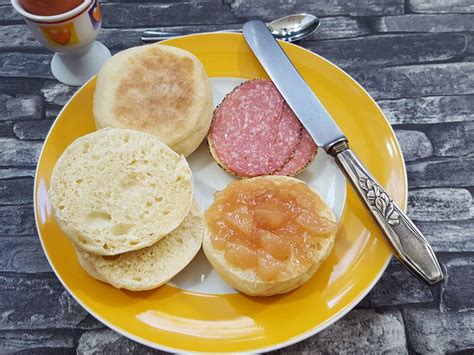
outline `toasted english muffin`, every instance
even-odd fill
[[[101,255],[114,255],[143,248],[152,245],[176,228],[188,213],[192,203],[192,173],[185,158],[177,154],[154,136],[137,131],[122,129],[103,129],[84,136],[76,140],[65,150],[54,167],[51,179],[49,195],[55,217],[61,229],[73,242],[88,252]]]
[[[164,284],[181,271],[194,257],[200,249],[205,228],[203,216],[198,206],[194,204],[189,213],[178,227],[160,241],[146,248],[114,256],[102,256],[91,254],[76,246],[76,251],[81,266],[93,277],[99,280],[110,284],[115,287],[136,291],[153,289]]]
[[[195,150],[206,136],[212,119],[213,105],[211,87],[203,65],[194,55],[182,49],[159,44],[153,44],[131,48],[116,54],[104,64],[97,77],[93,108],[95,121],[98,128],[110,127],[136,129],[156,136],[178,153],[187,156]]]
[[[312,139],[271,81],[260,79],[254,79],[243,82],[229,93],[225,97],[215,110],[207,140],[211,154],[219,166],[229,173],[239,177],[250,177],[272,175],[293,176],[305,169],[312,161],[318,149]]]
[[[216,249],[212,243],[210,230],[206,223],[206,230],[203,241],[203,249],[207,258],[213,267],[227,283],[236,289],[250,296],[269,296],[288,292],[302,285],[310,279],[316,272],[320,266],[328,257],[333,247],[336,235],[336,231],[329,236],[319,238],[314,241],[312,253],[312,263],[307,269],[301,269],[294,263],[292,259],[288,260],[288,272],[284,278],[268,281],[264,280],[259,277],[254,269],[243,269],[229,263],[225,258],[223,250]],[[260,179],[270,179],[279,185],[302,183],[302,181],[291,177],[281,176],[266,176],[253,178],[251,180]],[[335,216],[327,204],[320,212],[322,216],[336,223]],[[310,189],[317,195],[324,201],[317,191]]]

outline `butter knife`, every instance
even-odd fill
[[[243,34],[249,46],[289,105],[318,146],[323,148],[328,154],[332,156],[356,192],[389,243],[398,259],[415,275],[427,284],[432,285],[443,279],[443,273],[435,254],[428,242],[422,234],[408,217],[392,199],[365,167],[356,155],[349,147],[348,140],[324,107],[301,76],[262,21],[249,21],[243,25]]]

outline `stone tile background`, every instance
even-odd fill
[[[139,36],[143,29],[158,26],[163,30],[200,32],[239,26],[252,17],[267,20],[290,13],[307,12],[321,16],[321,27],[315,34],[300,44],[332,61],[347,71],[366,88],[382,108],[396,132],[406,159],[410,189],[408,211],[437,251],[447,275],[446,283],[430,290],[422,285],[394,261],[372,292],[348,315],[325,331],[301,343],[279,351],[285,353],[378,353],[403,354],[474,353],[474,221],[473,217],[474,129],[474,2],[470,0],[187,0],[163,1],[103,0],[104,28],[99,38],[114,52],[140,43]],[[73,301],[54,276],[41,250],[34,226],[32,204],[32,190],[35,166],[43,140],[56,115],[76,89],[54,82],[49,69],[51,54],[40,47],[7,0],[0,1],[0,353],[148,354],[154,352],[107,329]]]

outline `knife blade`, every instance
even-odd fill
[[[323,147],[328,154],[334,157],[337,164],[343,172],[387,240],[398,258],[413,274],[430,286],[443,280],[443,273],[434,252],[424,236],[364,166],[357,156],[349,147],[347,139],[325,108],[296,69],[262,21],[249,21],[243,25],[244,38],[255,55],[275,85],[318,146]]]

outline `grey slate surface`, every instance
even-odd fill
[[[279,351],[283,354],[310,353],[413,354],[474,353],[474,218],[473,214],[474,170],[474,2],[470,0],[276,0],[189,0],[163,1],[103,0],[104,26],[100,39],[114,52],[138,44],[140,31],[148,27],[195,32],[223,29],[227,23],[237,27],[249,19],[258,18],[269,20],[288,13],[309,12],[321,16],[321,29],[300,45],[324,56],[346,70],[367,89],[380,105],[396,132],[406,159],[409,182],[409,213],[429,239],[438,253],[447,276],[445,283],[430,290],[422,285],[394,261],[371,293],[348,315],[325,331],[301,343]],[[146,354],[155,352],[131,341],[104,327],[73,301],[53,274],[41,250],[34,225],[32,198],[34,170],[43,139],[58,112],[75,90],[54,81],[49,69],[51,55],[36,42],[21,19],[12,9],[8,0],[0,0],[0,353]]]

